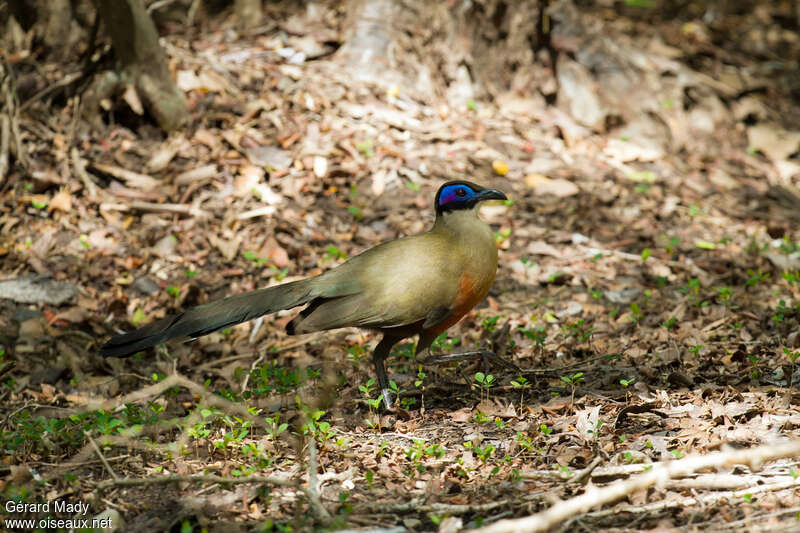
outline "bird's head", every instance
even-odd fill
[[[468,210],[473,208],[481,201],[494,199],[499,200],[507,200],[507,196],[501,191],[494,189],[485,188],[473,183],[466,181],[451,181],[442,185],[437,192],[435,200],[436,210],[437,216],[447,213],[459,210]]]

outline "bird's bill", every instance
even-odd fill
[[[484,189],[477,194],[476,200],[480,201],[491,200],[508,200],[507,196],[502,192],[498,190],[494,189]]]

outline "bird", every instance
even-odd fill
[[[496,274],[498,263],[498,252],[492,229],[477,216],[479,203],[489,200],[508,200],[503,192],[463,180],[442,183],[435,196],[435,221],[429,231],[382,243],[317,276],[239,294],[191,308],[179,314],[163,318],[135,330],[112,337],[99,349],[102,356],[123,357],[172,339],[195,338],[277,311],[308,305],[286,325],[286,332],[291,335],[355,326],[381,333],[382,337],[373,351],[372,358],[385,407],[391,409],[392,400],[384,362],[396,342],[418,335],[415,355],[426,351],[430,360],[430,346],[439,335],[455,324],[487,296]],[[487,356],[485,350],[443,356],[448,360],[478,355]]]

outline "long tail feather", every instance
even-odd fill
[[[167,317],[130,332],[118,335],[110,339],[100,350],[102,356],[125,356],[169,340],[183,337],[196,338],[220,329],[251,320],[263,315],[305,304],[313,299],[311,278],[245,293],[195,307],[177,315]]]

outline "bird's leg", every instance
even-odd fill
[[[398,341],[385,335],[375,348],[373,352],[373,361],[385,407],[387,410],[392,408],[393,402],[390,392],[388,378],[386,373],[384,361],[389,354],[392,346]]]

